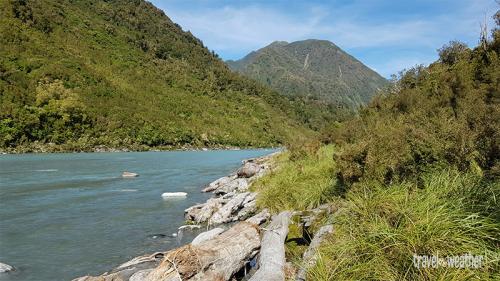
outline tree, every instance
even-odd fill
[[[450,41],[448,44],[439,49],[438,50],[440,61],[448,65],[452,65],[456,63],[459,59],[464,57],[468,55],[470,52],[470,50],[466,44],[458,41]]]

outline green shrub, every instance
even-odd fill
[[[363,183],[348,191],[345,209],[333,218],[335,231],[321,249],[319,262],[309,272],[310,280],[445,280],[498,279],[500,275],[498,244],[500,240],[500,224],[497,198],[500,194],[500,184],[496,183],[485,183],[477,176],[470,174],[461,174],[455,170],[436,172],[425,175],[423,189],[409,183],[386,186]],[[413,264],[413,254],[420,255],[437,255],[441,257],[467,254],[485,256],[483,267],[478,269],[426,268],[416,268]]]
[[[342,147],[334,154],[339,168],[338,177],[343,183],[349,185],[365,178],[385,183],[399,182],[403,180],[421,181],[418,176],[423,172],[436,168],[451,165],[462,171],[474,171],[480,174],[485,173],[493,177],[498,175],[500,147],[500,121],[499,85],[500,77],[500,62],[498,49],[494,48],[495,41],[487,44],[487,48],[479,47],[471,51],[456,42],[442,49],[445,62],[437,62],[427,67],[416,67],[403,73],[390,92],[374,99],[370,106],[362,110],[358,117],[335,128],[329,136]]]

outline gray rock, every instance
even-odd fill
[[[222,186],[227,184],[233,180],[237,178],[237,176],[235,175],[229,175],[231,176],[227,176],[220,178],[213,182],[207,185],[202,191],[203,192],[211,192],[217,189]]]
[[[254,224],[259,225],[265,222],[269,219],[271,215],[268,209],[263,209],[262,211],[248,219],[246,221]]]
[[[220,198],[212,198],[208,199],[206,203],[197,205],[189,208],[185,210],[185,216],[186,220],[189,220],[197,223],[201,223],[207,221],[212,215],[215,212],[222,207],[222,204],[226,202],[224,199],[219,197]]]
[[[210,224],[219,224],[228,222],[232,221],[232,214],[239,210],[243,205],[245,203],[248,196],[251,196],[255,198],[255,194],[247,192],[243,192],[245,193],[240,193],[235,196],[230,200],[221,208],[215,212],[209,220]]]
[[[244,192],[244,191],[248,190],[249,185],[247,179],[241,178],[237,178],[221,186],[215,190],[215,194],[217,195],[221,195],[236,191]]]
[[[15,270],[14,267],[13,267],[9,265],[4,263],[0,263],[0,273],[5,273],[10,272]]]
[[[261,167],[261,166],[255,163],[251,162],[247,162],[239,169],[238,169],[237,173],[238,177],[250,178],[251,177],[255,175],[260,171]]]
[[[244,204],[244,207],[238,212],[236,216],[234,216],[233,220],[244,220],[251,216],[257,210],[256,201],[254,200]]]

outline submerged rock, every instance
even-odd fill
[[[167,236],[166,234],[152,234],[148,236],[149,238],[156,239],[168,237]]]

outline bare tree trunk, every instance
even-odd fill
[[[303,265],[298,272],[296,276],[296,281],[305,281],[307,274],[307,270],[316,263],[317,258],[316,253],[317,255],[317,250],[321,243],[324,238],[329,234],[333,232],[333,225],[325,225],[320,228],[316,233],[313,238],[308,248],[305,252],[303,256],[303,260],[304,264]]]
[[[273,217],[271,223],[266,228],[262,228],[265,232],[263,236],[259,262],[259,268],[255,274],[251,277],[250,281],[259,281],[263,280],[270,281],[284,281],[285,251],[284,244],[288,231],[288,227],[291,217],[291,212],[285,211]]]
[[[87,276],[74,280],[83,281],[128,281],[132,280],[153,281],[181,281],[190,280],[217,281],[228,280],[246,264],[257,252],[260,246],[260,237],[258,228],[254,224],[246,222],[241,222],[211,240],[203,241],[196,245],[189,244],[173,250],[163,253],[159,253],[154,256],[137,258],[125,264],[112,272],[98,277],[91,277]],[[150,263],[156,261],[155,257],[161,256],[159,265],[154,264],[153,267],[149,267],[139,266],[142,261]]]

